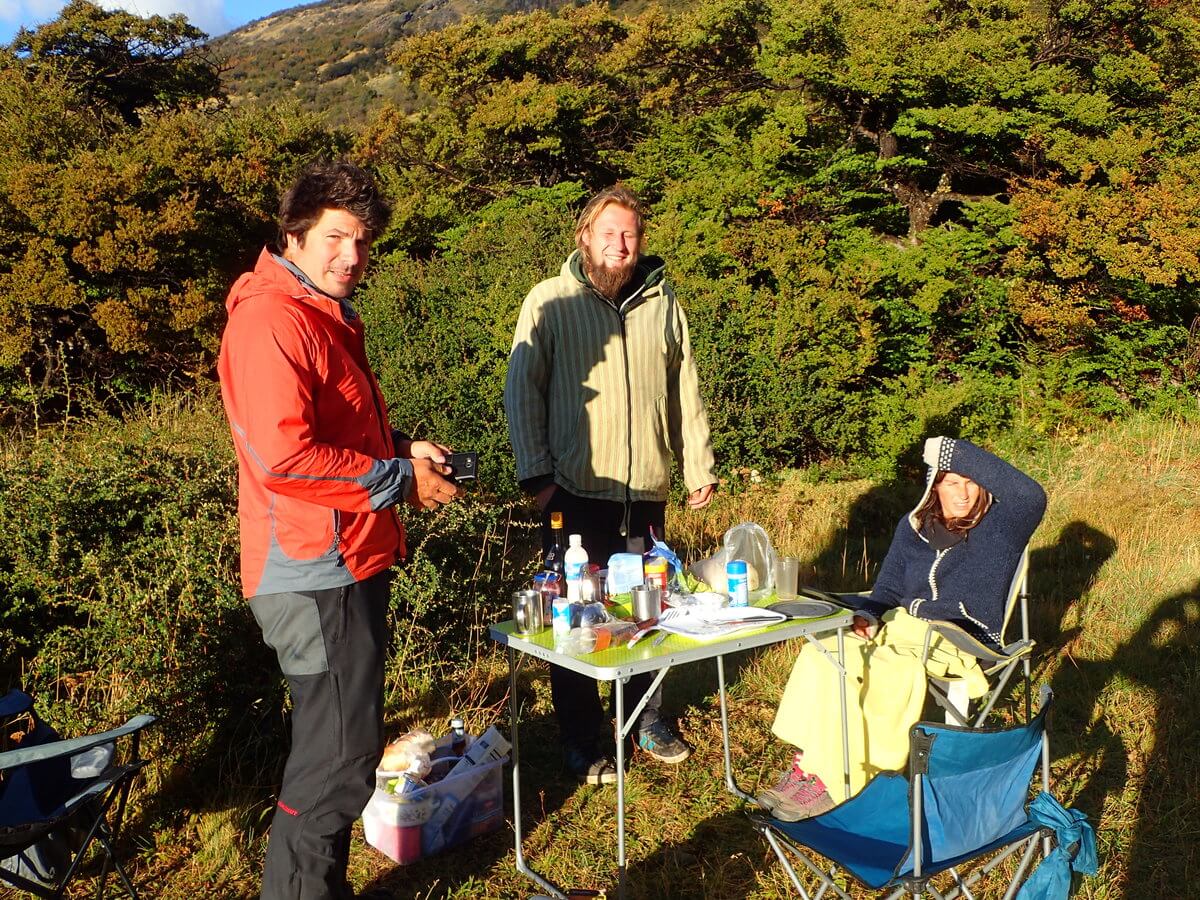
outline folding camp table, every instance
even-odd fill
[[[717,666],[726,788],[742,800],[753,801],[753,797],[738,786],[732,770],[724,664],[724,655],[802,637],[814,644],[842,674],[841,701],[845,779],[844,794],[849,797],[849,766],[845,674],[843,666],[844,631],[852,622],[852,613],[841,611],[819,618],[787,621],[757,629],[737,631],[725,637],[702,642],[671,633],[659,646],[648,637],[630,649],[623,643],[578,658],[554,651],[551,628],[530,636],[516,635],[511,620],[490,627],[491,638],[506,646],[510,673],[510,707],[516,868],[553,897],[566,900],[566,894],[531,867],[524,858],[521,813],[519,715],[517,675],[524,658],[535,657],[601,681],[613,682],[616,711],[614,731],[616,750],[618,898],[625,898],[626,881],[624,740],[636,722],[650,694],[659,686],[669,670],[677,665],[715,659]],[[633,676],[650,672],[658,673],[643,698],[627,715],[624,709],[624,691],[617,689]],[[837,633],[837,659],[824,648],[818,638]]]

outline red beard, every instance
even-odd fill
[[[623,288],[627,285],[632,276],[637,263],[637,259],[631,259],[629,263],[619,268],[607,266],[594,267],[589,259],[585,256],[584,260],[586,273],[591,284],[601,295],[607,299],[615,301]]]

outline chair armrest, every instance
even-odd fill
[[[103,733],[49,743],[22,749],[18,749],[0,753],[0,770],[14,768],[32,763],[64,756],[71,756],[100,745],[112,742],[122,737],[133,734],[156,722],[156,716],[143,714],[130,718],[124,725]]]
[[[986,663],[998,663],[1007,661],[1011,656],[1005,650],[998,650],[991,648],[984,644],[960,627],[950,622],[937,620],[931,620],[929,624],[929,629],[943,638],[960,651]]]

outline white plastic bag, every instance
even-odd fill
[[[770,593],[774,588],[774,573],[776,554],[766,531],[757,523],[744,522],[730,528],[724,535],[722,547],[714,556],[691,565],[692,573],[715,590],[727,593],[726,566],[729,561],[739,559],[746,561],[749,575],[750,599],[754,601]]]

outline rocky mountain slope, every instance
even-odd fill
[[[389,100],[405,107],[415,100],[386,59],[390,48],[406,35],[441,28],[471,15],[493,20],[507,14],[562,6],[567,0],[343,0],[328,0],[292,8],[255,21],[212,41],[212,47],[224,61],[223,85],[234,103],[276,103],[293,96],[305,108],[325,114],[331,122],[352,123],[364,121],[373,109]]]

